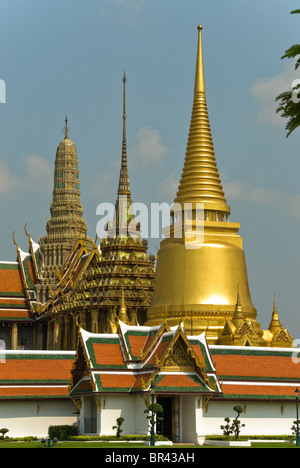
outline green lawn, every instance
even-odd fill
[[[125,448],[133,450],[137,448],[152,449],[153,451],[153,447],[146,446],[143,444],[133,443],[118,443],[96,442],[78,442],[64,441],[51,448],[59,449],[57,448],[107,448],[112,449]],[[5,448],[42,448],[40,441],[34,441],[26,442],[20,441],[22,442],[0,442],[0,449]],[[297,448],[295,445],[288,442],[283,443],[281,442],[273,442],[269,443],[265,442],[263,443],[253,443],[251,448]],[[155,447],[157,450],[165,448],[166,449],[172,451],[172,449],[187,449],[193,450],[203,448],[223,448],[221,447],[206,446],[188,445],[174,445],[172,446],[159,446]]]

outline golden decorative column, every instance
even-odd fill
[[[11,349],[13,350],[17,350],[18,342],[18,325],[15,321],[11,326]]]
[[[97,310],[92,310],[91,315],[91,332],[94,333],[98,333],[98,323],[99,311]]]
[[[60,328],[60,322],[58,317],[55,317],[53,323],[53,348],[51,349],[58,350],[60,349],[60,335],[61,337]]]

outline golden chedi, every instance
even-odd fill
[[[217,168],[206,103],[202,50],[201,26],[198,26],[198,45],[193,105],[184,166],[172,214],[173,220],[169,229],[169,235],[161,243],[157,258],[156,284],[152,303],[148,311],[145,325],[150,326],[156,325],[167,319],[168,324],[172,326],[182,320],[188,333],[195,334],[205,332],[209,343],[214,344],[220,341],[225,324],[232,319],[235,313],[238,293],[242,317],[250,325],[255,338],[250,344],[260,345],[265,342],[262,338],[263,332],[256,320],[257,312],[252,302],[249,289],[246,265],[242,242],[242,238],[238,234],[239,224],[229,222],[230,208],[226,201]]]

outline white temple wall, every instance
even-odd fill
[[[60,401],[56,400],[48,401],[34,401],[25,400],[21,401],[0,401],[0,428],[6,428],[10,430],[6,435],[9,437],[19,437],[34,436],[40,438],[48,436],[48,429],[50,425],[73,425],[77,423],[76,409],[72,401]]]
[[[193,395],[181,395],[180,398],[180,442],[196,442],[196,420],[198,424],[202,421],[198,414],[197,402],[197,398]]]
[[[144,412],[146,406],[144,398],[140,395],[125,395],[121,396],[115,395],[110,395],[99,399],[100,404],[97,408],[97,430],[94,432],[100,435],[116,435],[116,429],[112,428],[117,424],[116,420],[120,417],[124,418],[121,428],[123,432],[122,435],[129,434],[148,434],[148,421]],[[86,430],[84,421],[90,418],[90,406],[88,403],[89,398],[83,398],[80,420],[80,433],[83,434],[93,433]]]
[[[226,424],[223,418],[229,417],[231,421],[235,418],[237,414],[233,409],[234,406],[242,406],[243,412],[239,418],[241,423],[246,425],[241,430],[241,435],[292,435],[291,427],[296,419],[296,402],[265,402],[261,401],[255,402],[225,401],[221,402],[213,401],[204,409],[201,423],[198,427],[199,432],[197,433],[199,440],[206,435],[222,435],[223,431],[220,426]]]

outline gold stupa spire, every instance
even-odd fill
[[[280,329],[282,328],[281,321],[280,323],[279,315],[277,309],[275,293],[274,292],[273,311],[271,321],[269,325],[269,330],[273,333],[274,333]]]
[[[182,204],[187,203],[204,203],[204,209],[221,212],[223,214],[217,218],[222,221],[231,211],[226,201],[217,168],[206,102],[205,89],[204,73],[202,51],[202,26],[198,26],[198,46],[195,78],[193,108],[192,112],[184,166],[175,202]]]
[[[245,322],[254,330],[257,344],[263,343],[262,338],[263,333],[256,319],[257,312],[252,302],[249,286],[242,238],[238,233],[240,225],[228,220],[230,210],[225,198],[217,168],[206,103],[202,51],[202,27],[198,26],[197,36],[198,42],[192,113],[183,170],[175,201],[174,214],[170,228],[170,236],[162,240],[157,258],[155,287],[152,302],[147,312],[146,326],[160,325],[167,311],[168,325],[174,326],[182,316],[187,333],[199,334],[204,332],[210,344],[218,344],[222,337],[224,327],[235,318],[237,324]],[[180,208],[185,216],[181,216]]]
[[[198,45],[197,58],[196,67],[195,82],[194,93],[205,93],[205,89],[204,70],[203,64],[202,45],[202,37],[201,32],[203,28],[200,24],[197,28],[199,33],[198,34]]]

